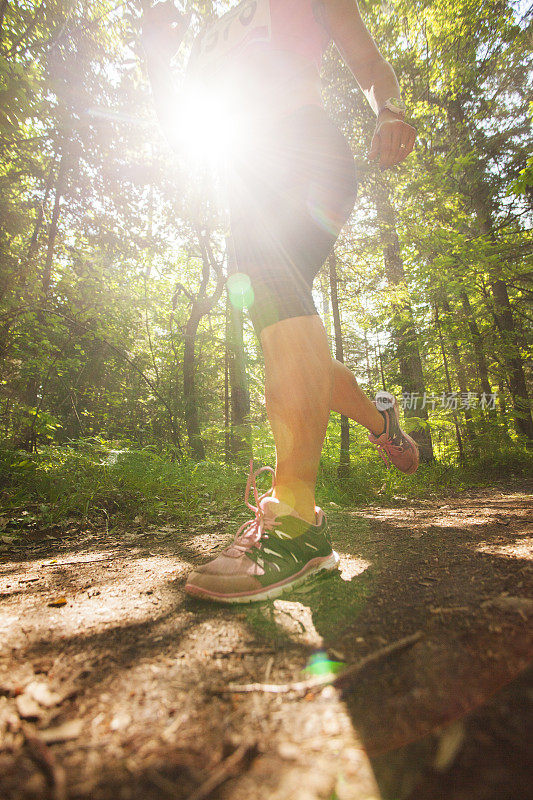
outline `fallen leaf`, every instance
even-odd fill
[[[48,604],[48,606],[53,607],[59,607],[63,606],[67,604],[67,601],[65,597],[59,597],[51,600]]]
[[[40,736],[44,742],[48,744],[70,740],[77,738],[80,734],[84,723],[80,720],[70,720],[58,726],[50,728],[40,731]]]

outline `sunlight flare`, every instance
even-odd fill
[[[247,130],[243,119],[235,113],[231,99],[226,92],[217,92],[213,89],[199,83],[192,83],[184,89],[180,104],[176,110],[175,117],[176,136],[185,154],[192,160],[206,163],[221,164],[228,158],[234,156],[242,147],[246,139]]]

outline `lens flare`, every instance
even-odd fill
[[[334,236],[338,235],[341,228],[338,218],[327,207],[325,203],[319,201],[318,198],[314,198],[310,196],[307,201],[307,207],[310,215],[315,222],[324,230]]]
[[[227,290],[230,301],[234,307],[241,310],[251,307],[254,301],[254,294],[249,277],[245,274],[241,273],[234,273],[227,279]]]
[[[319,651],[311,656],[309,660],[308,665],[304,668],[304,672],[314,676],[333,675],[341,671],[345,666],[344,662],[331,661],[324,651]]]

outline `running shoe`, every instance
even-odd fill
[[[385,420],[385,428],[382,434],[378,436],[371,433],[368,438],[370,442],[377,447],[380,455],[388,466],[394,465],[401,471],[407,474],[415,473],[419,463],[419,453],[417,444],[407,433],[400,428],[399,420],[398,403],[393,395],[385,391],[381,391],[376,394],[375,404]]]
[[[290,506],[270,496],[274,487],[274,479],[270,490],[259,497],[255,479],[262,472],[268,471],[275,475],[272,467],[263,467],[254,472],[250,461],[250,471],[246,487],[245,498],[246,505],[254,512],[254,518],[244,523],[237,532],[232,543],[213,560],[197,568],[189,575],[185,588],[186,592],[196,597],[224,603],[247,603],[272,599],[297,586],[323,570],[336,570],[340,557],[332,548],[326,517],[320,508],[315,507],[315,525],[303,520]],[[252,487],[256,505],[249,503],[249,495]]]

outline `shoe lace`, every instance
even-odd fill
[[[391,465],[391,457],[395,455],[400,455],[403,451],[403,441],[399,444],[395,444],[391,437],[386,440],[382,441],[379,440],[375,442],[380,456],[389,468]]]
[[[253,547],[259,547],[262,539],[268,537],[268,531],[273,529],[275,522],[275,518],[266,515],[260,504],[264,498],[271,495],[274,488],[275,472],[270,466],[264,466],[253,472],[253,459],[250,459],[250,468],[245,491],[245,503],[254,513],[254,517],[243,523],[236,533],[230,549],[235,551],[233,555],[238,558]],[[272,487],[263,494],[259,495],[256,482],[257,476],[263,472],[270,472],[273,477]],[[252,489],[256,505],[249,502],[250,491]]]

